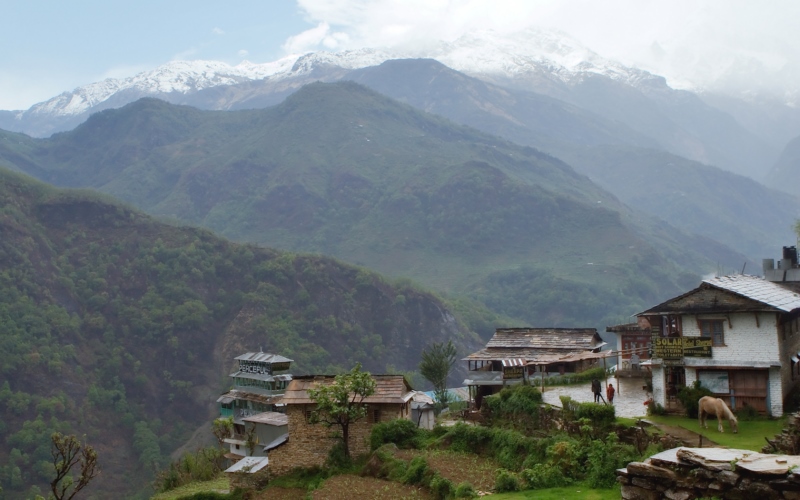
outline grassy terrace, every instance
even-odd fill
[[[725,433],[718,432],[716,418],[707,420],[708,429],[701,429],[697,419],[693,419],[683,416],[650,416],[646,419],[659,424],[686,428],[684,429],[700,434],[721,446],[732,448],[759,451],[766,444],[765,437],[772,439],[783,429],[786,423],[785,418],[774,419],[760,418],[753,420],[739,420],[739,432],[735,434],[731,432],[727,420],[723,424]]]

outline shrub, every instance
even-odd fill
[[[579,404],[577,414],[576,416],[581,419],[589,419],[594,426],[607,428],[614,424],[616,420],[615,409],[614,405],[608,405],[588,402]]]
[[[533,430],[539,427],[539,414],[543,400],[541,392],[535,387],[523,384],[503,389],[498,394],[484,398],[483,405],[488,413],[488,417],[499,422],[505,423],[512,427],[527,431]]]
[[[508,469],[517,470],[528,455],[533,454],[542,455],[539,440],[528,437],[517,431],[493,427],[484,427],[470,426],[460,423],[452,427],[448,431],[440,440],[444,444],[449,443],[449,448],[454,451],[488,455],[498,461],[501,466]]]
[[[564,385],[568,385],[587,382],[596,379],[600,380],[606,378],[606,370],[601,367],[595,367],[579,373],[566,374],[548,377],[543,378],[546,386]],[[537,383],[540,383],[541,379],[535,379]]]
[[[429,488],[437,499],[445,499],[453,495],[455,488],[451,481],[437,474],[436,474],[430,479]]]
[[[422,457],[416,457],[411,460],[406,471],[406,472],[401,481],[406,484],[424,484],[426,473],[430,470],[427,461]]]
[[[379,423],[373,426],[370,437],[370,442],[371,450],[375,450],[381,446],[388,443],[394,443],[400,448],[418,448],[422,432],[412,420],[404,419],[396,419],[391,421]]]
[[[651,399],[647,403],[648,406],[647,411],[647,415],[653,416],[664,415],[666,414],[666,409],[660,404],[656,402]]]
[[[517,475],[512,472],[505,469],[498,469],[496,477],[495,489],[498,493],[507,492],[519,491],[519,481]]]
[[[474,498],[478,496],[476,491],[472,484],[468,482],[462,482],[456,487],[454,495],[455,498]]]
[[[684,407],[686,411],[686,415],[691,418],[697,418],[699,409],[699,399],[705,396],[713,396],[713,393],[708,389],[702,386],[699,380],[696,380],[692,385],[681,388],[678,392],[677,397]]]
[[[609,433],[605,440],[593,440],[588,447],[586,466],[587,471],[586,478],[589,485],[595,488],[609,488],[616,483],[616,470],[637,459],[637,454],[632,446],[619,443],[617,435],[613,433]]]
[[[738,420],[743,421],[748,421],[757,420],[762,418],[756,409],[752,406],[745,404],[742,408],[736,411],[736,415]]]
[[[524,469],[520,474],[524,480],[528,489],[535,489],[550,488],[570,485],[573,481],[568,477],[562,474],[558,467],[548,463],[539,463],[528,469]]]

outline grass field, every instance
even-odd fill
[[[152,500],[175,500],[181,497],[201,492],[228,492],[230,487],[228,478],[224,476],[211,481],[199,482],[194,482],[174,489],[167,492],[157,494],[150,499]]]
[[[761,419],[746,421],[739,421],[739,432],[735,434],[731,432],[727,421],[723,422],[725,433],[718,432],[716,418],[707,420],[708,429],[701,430],[697,419],[680,416],[650,416],[646,419],[661,424],[681,427],[704,436],[722,446],[733,448],[758,451],[766,444],[765,437],[773,439],[776,434],[780,433],[785,425],[785,419]]]
[[[574,499],[591,500],[619,500],[621,495],[619,487],[607,489],[594,489],[580,485],[574,485],[574,486],[534,490],[530,490],[519,492],[490,495],[482,498],[488,498],[501,500],[521,500],[526,499],[547,500],[570,500]]]

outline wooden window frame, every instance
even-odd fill
[[[709,318],[711,319],[698,319],[698,326],[700,330],[701,337],[706,338],[712,338],[712,347],[725,347],[725,320],[723,319]],[[719,325],[719,330],[717,331],[714,327],[714,325]]]

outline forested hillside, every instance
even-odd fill
[[[217,395],[228,386],[227,376],[233,356],[260,348],[294,359],[293,373],[337,372],[359,361],[371,372],[415,370],[421,350],[431,341],[454,339],[464,353],[481,344],[435,296],[408,285],[392,284],[372,272],[324,258],[229,243],[204,230],[166,225],[137,211],[90,192],[57,189],[0,168],[0,438],[0,482],[6,494],[17,499],[30,484],[44,488],[51,475],[49,435],[54,430],[82,435],[98,450],[103,473],[91,486],[106,499],[143,488],[154,471],[166,464],[170,453],[185,441],[196,428],[212,416]]]
[[[330,255],[392,275],[409,277],[439,290],[489,300],[499,312],[524,311],[520,319],[531,324],[553,326],[595,326],[599,328],[693,284],[701,273],[714,271],[719,263],[740,268],[744,257],[713,242],[694,238],[632,212],[610,194],[559,160],[529,147],[522,147],[414,109],[351,82],[308,85],[274,108],[231,112],[202,111],[146,98],[121,109],[99,112],[74,131],[36,140],[13,134],[0,138],[0,157],[37,178],[60,185],[98,188],[150,212],[207,227],[233,239],[297,251],[309,251]],[[502,275],[530,268],[545,280],[540,283],[563,282],[567,288],[580,289],[595,306],[586,308],[555,291],[548,301],[522,288],[515,293],[500,284]]]

